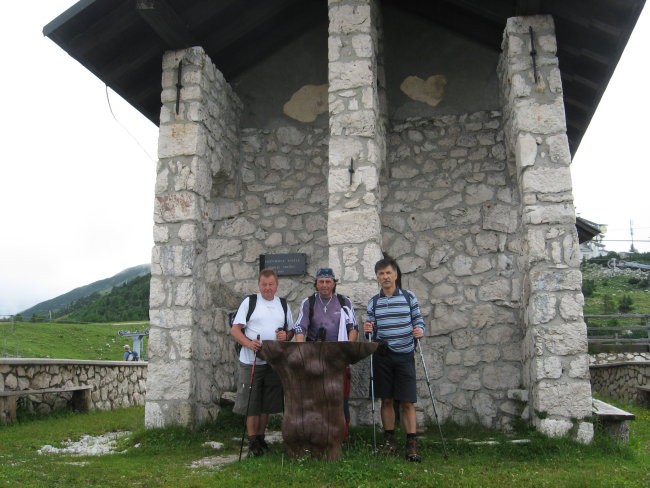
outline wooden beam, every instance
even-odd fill
[[[515,13],[516,16],[525,16],[536,15],[541,13],[541,0],[516,0]]]
[[[163,0],[136,0],[136,10],[147,23],[165,43],[171,49],[179,49],[194,46],[199,44],[182,18],[180,18],[167,2]]]

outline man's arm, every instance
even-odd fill
[[[345,308],[348,310],[345,310],[347,320],[346,325],[348,337],[348,342],[356,342],[358,337],[358,327],[355,314],[354,307],[349,297],[345,297]],[[342,309],[342,313],[344,312]]]
[[[230,333],[241,346],[250,349],[255,352],[261,348],[261,342],[256,340],[252,340],[245,336],[242,329],[244,325],[240,324],[234,324],[231,328]]]
[[[300,308],[300,311],[296,321],[293,327],[292,332],[295,336],[295,342],[305,342],[305,338],[308,326],[309,326],[309,299],[307,298],[302,301]]]
[[[422,317],[417,298],[413,293],[407,291],[410,295],[409,305],[411,309],[411,315],[413,330],[413,334],[414,338],[418,339],[423,337],[425,328],[423,317]]]

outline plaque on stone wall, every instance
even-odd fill
[[[267,268],[273,269],[279,276],[302,275],[306,274],[306,254],[302,253],[286,253],[284,254],[274,254],[260,255],[260,270]]]

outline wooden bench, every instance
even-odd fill
[[[641,385],[637,386],[638,396],[639,403],[646,407],[646,408],[650,408],[650,385]]]
[[[6,390],[0,391],[0,423],[10,424],[16,421],[17,398],[25,396],[48,394],[55,394],[72,392],[71,405],[77,411],[84,412],[90,409],[91,402],[90,393],[93,388],[91,385],[75,385],[66,387],[54,388],[33,389],[17,390]]]
[[[625,442],[629,442],[629,427],[626,421],[635,419],[635,415],[630,413],[597,399],[592,399],[592,411],[602,426],[604,432],[611,438]]]

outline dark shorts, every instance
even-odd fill
[[[386,355],[373,354],[373,369],[375,396],[377,398],[391,398],[403,402],[417,403],[417,391],[414,352],[400,354],[389,350]]]
[[[234,412],[245,416],[248,408],[248,416],[257,416],[263,413],[267,414],[282,413],[284,408],[283,401],[283,391],[281,381],[278,375],[268,364],[262,365],[256,365],[255,368],[252,388],[250,388],[252,366],[239,362],[239,377],[237,395],[233,409]],[[250,405],[249,402],[249,392],[250,394]]]

